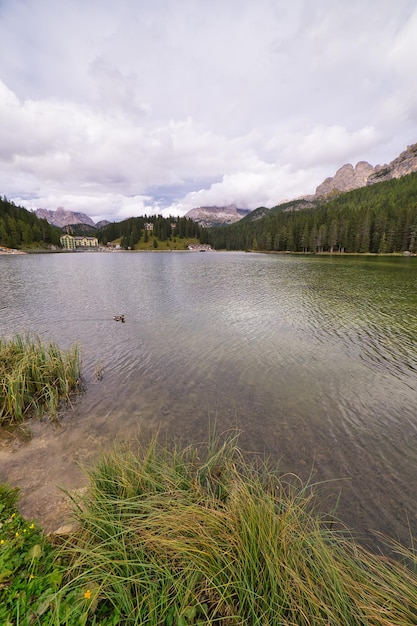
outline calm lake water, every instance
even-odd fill
[[[241,429],[241,447],[279,461],[283,472],[294,472],[305,480],[312,472],[316,481],[328,481],[329,507],[341,493],[338,514],[363,541],[370,542],[370,531],[378,530],[407,543],[411,529],[417,535],[417,258],[312,257],[230,253],[155,253],[91,253],[17,256],[0,256],[0,336],[9,337],[28,330],[65,348],[77,341],[81,350],[87,389],[66,412],[59,427],[44,422],[31,425],[32,439],[25,443],[4,434],[0,442],[0,478],[22,488],[22,511],[47,525],[56,524],[62,497],[58,487],[73,489],[86,482],[78,463],[88,463],[116,439],[126,440],[158,429],[187,443],[207,440],[210,425],[217,424],[218,430]],[[113,315],[124,313],[126,323],[114,322]],[[96,380],[97,368],[103,370],[103,380]]]

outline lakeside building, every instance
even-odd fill
[[[98,240],[96,237],[78,236],[72,236],[68,234],[65,234],[60,237],[60,243],[63,248],[69,250],[74,250],[78,248],[98,248]]]
[[[193,251],[203,252],[212,251],[212,247],[208,244],[189,244],[188,246],[188,250]]]

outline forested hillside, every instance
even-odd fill
[[[408,251],[412,253],[417,252],[417,172],[403,177],[376,184],[339,195],[330,201],[319,203],[316,208],[292,210],[288,203],[273,208],[263,217],[256,220],[248,218],[230,226],[208,230],[203,236],[205,242],[210,243],[215,249],[244,250],[310,252],[325,252],[388,253]]]
[[[59,245],[59,238],[62,230],[52,226],[44,219],[37,218],[35,214],[10,202],[5,197],[0,200],[0,246],[17,249],[36,246],[40,246]]]
[[[121,238],[121,244],[123,248],[129,248],[133,249],[142,237],[146,242],[148,238],[154,238],[160,241],[165,241],[172,237],[185,238],[193,238],[200,239],[203,229],[196,223],[192,219],[184,217],[175,217],[165,218],[161,216],[145,216],[126,219],[121,222],[109,224],[99,231],[97,235],[100,243],[104,244]],[[147,230],[145,224],[152,224],[152,230]]]

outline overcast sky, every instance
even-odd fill
[[[182,215],[192,207],[231,204],[244,208],[268,207],[315,191],[315,187],[344,164],[365,160],[374,165],[389,162],[417,139],[417,2],[411,0],[140,0],[0,0],[0,194],[28,208],[66,209],[85,213],[95,219],[117,220],[144,214]]]

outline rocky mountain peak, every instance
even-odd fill
[[[211,206],[194,208],[186,213],[186,217],[191,219],[196,222],[205,227],[211,227],[220,225],[231,224],[241,219],[251,211],[237,208],[235,204],[231,204],[231,205],[224,207]]]
[[[66,210],[63,207],[59,207],[56,211],[40,208],[35,211],[37,217],[41,219],[45,219],[52,225],[61,228],[68,225],[85,224],[94,227],[95,225],[94,221],[88,216],[82,213],[74,212]]]
[[[338,169],[334,177],[326,178],[324,182],[316,188],[315,197],[322,197],[337,192],[346,192],[361,187],[366,186],[368,178],[375,171],[372,165],[365,161],[361,161],[354,167],[350,164],[346,164]]]
[[[369,185],[394,178],[399,178],[403,176],[417,171],[417,143],[406,147],[407,149],[401,153],[398,157],[388,164],[382,165],[377,165],[374,169],[373,174],[369,176],[367,183]]]
[[[417,143],[409,146],[398,157],[388,164],[382,165],[377,165],[374,167],[365,161],[358,162],[354,168],[351,164],[346,164],[339,168],[334,176],[325,179],[317,188],[314,196],[308,196],[308,199],[317,199],[332,195],[336,193],[341,193],[394,178],[397,178],[417,171]]]

